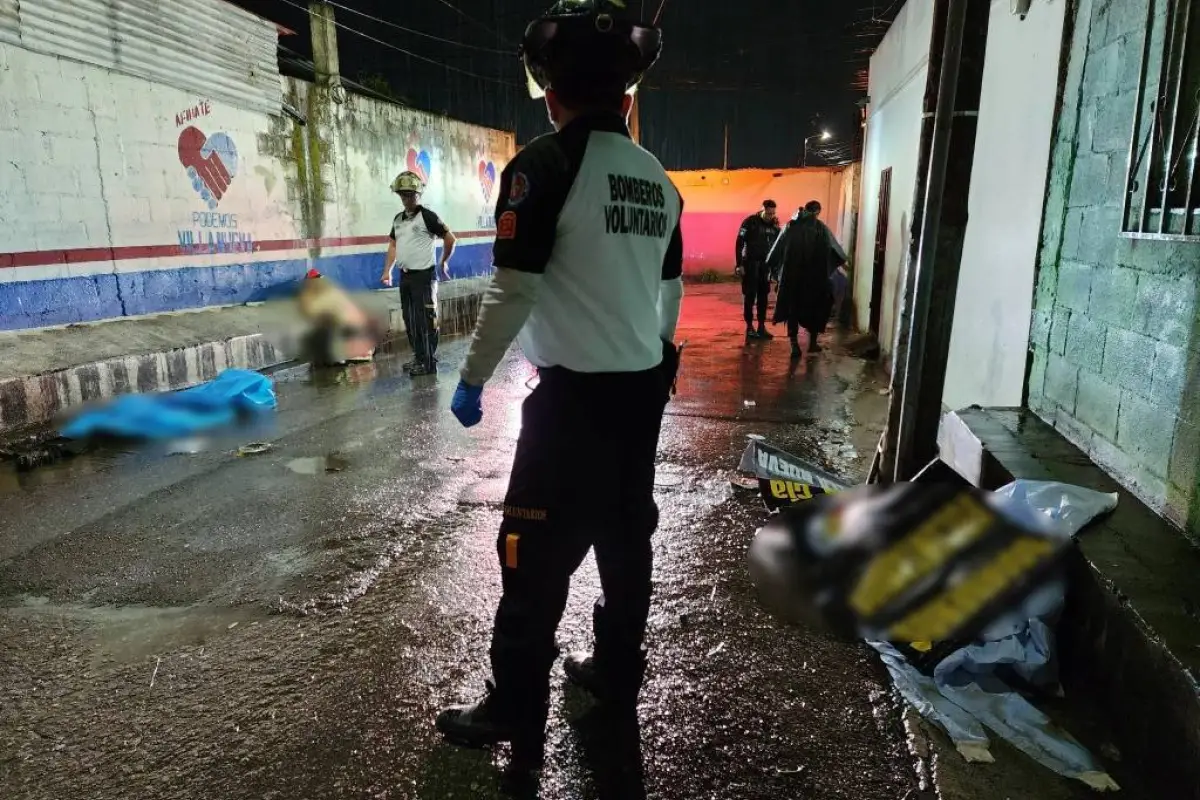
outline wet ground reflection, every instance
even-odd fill
[[[0,753],[9,753],[6,795],[24,798],[486,798],[503,796],[495,768],[505,755],[443,746],[429,724],[439,705],[482,691],[497,584],[494,536],[530,369],[514,360],[485,395],[485,424],[464,432],[446,412],[464,342],[448,343],[438,377],[412,381],[392,357],[343,377],[298,368],[277,373],[280,407],[275,431],[245,441],[268,440],[271,450],[239,459],[234,444],[171,456],[143,451],[90,454],[26,476],[0,501]],[[672,800],[817,797],[897,800],[918,788],[905,733],[881,672],[865,651],[776,623],[760,610],[746,575],[745,548],[763,514],[760,501],[731,487],[730,476],[749,434],[758,434],[844,474],[860,475],[874,438],[881,383],[866,364],[828,354],[789,373],[786,343],[743,346],[737,298],[722,288],[691,293],[681,335],[690,340],[679,392],[664,428],[656,488],[664,522],[656,541],[656,596],[650,628],[651,674],[639,711],[640,729],[596,725],[586,699],[555,681],[549,763],[538,792],[547,799],[652,797]],[[590,559],[578,573],[559,637],[564,652],[588,646],[598,578]]]

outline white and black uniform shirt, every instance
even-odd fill
[[[434,212],[422,206],[418,206],[412,214],[403,211],[394,218],[390,237],[396,244],[396,263],[403,271],[417,271],[430,269],[434,267],[436,240],[443,237],[449,232],[447,227]]]
[[[493,263],[498,267],[544,275],[538,297],[518,340],[526,357],[537,367],[562,367],[584,373],[631,372],[653,369],[661,363],[663,351],[658,310],[661,281],[679,278],[682,272],[681,197],[656,158],[633,142],[623,119],[614,113],[577,118],[557,133],[538,138],[519,153],[503,172],[496,213],[497,229]]]

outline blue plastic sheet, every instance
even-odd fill
[[[920,673],[891,645],[879,642],[868,643],[879,652],[900,693],[925,718],[945,730],[965,758],[972,761],[991,761],[986,727],[1043,766],[1081,781],[1096,791],[1115,791],[1119,788],[1091,753],[1066,731],[1054,725],[1048,717],[1003,681],[1002,672],[1009,669],[1032,685],[1051,690],[1058,689],[1053,625],[1065,599],[1065,583],[1059,580],[1030,596],[1015,613],[990,625],[975,643],[957,650],[938,663],[931,678]],[[1074,536],[1091,520],[1114,509],[1118,497],[1067,484],[1018,480],[997,491],[1003,513],[1013,521],[1066,539]]]
[[[229,368],[212,381],[176,392],[145,395],[123,395],[104,407],[85,411],[63,428],[60,435],[69,439],[84,439],[97,436],[109,436],[130,439],[170,439],[189,435],[231,424],[242,415],[275,409],[276,399],[271,380],[259,372]]]

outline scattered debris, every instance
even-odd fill
[[[757,476],[750,476],[742,474],[737,474],[730,478],[730,484],[736,489],[740,489],[750,491],[755,491],[759,489],[759,482]]]
[[[719,644],[713,648],[706,654],[706,658],[711,658],[719,653],[724,650],[725,646],[725,642],[724,641]]]
[[[0,461],[12,461],[18,471],[25,472],[56,462],[86,448],[82,446],[72,447],[71,441],[58,436],[54,431],[41,431],[33,434],[0,442]]]
[[[159,668],[161,664],[161,657],[157,657],[155,668],[154,668],[149,686],[153,688]]]
[[[266,442],[253,442],[239,447],[236,453],[237,456],[242,457],[253,455],[258,455],[267,452],[273,448],[273,444]]]

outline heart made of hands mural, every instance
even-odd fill
[[[216,209],[238,173],[239,159],[236,146],[230,134],[219,132],[208,136],[195,126],[189,126],[181,132],[178,142],[178,155],[197,194],[210,210]]]
[[[480,160],[478,168],[479,181],[485,203],[490,201],[494,190],[496,179],[496,169],[494,163],[490,161]]]

